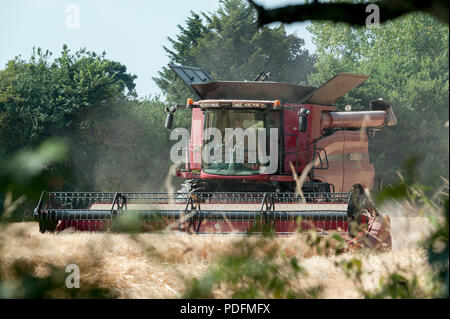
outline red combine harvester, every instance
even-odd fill
[[[189,142],[178,150],[186,165],[176,170],[176,176],[186,180],[178,193],[90,193],[44,192],[35,211],[42,232],[61,230],[70,227],[80,230],[112,230],[122,217],[133,215],[140,219],[142,227],[149,230],[161,228],[199,233],[218,233],[262,231],[265,226],[279,234],[292,233],[299,229],[314,229],[323,234],[335,231],[345,234],[349,241],[382,250],[389,249],[391,245],[389,217],[379,213],[367,198],[365,190],[381,187],[381,180],[375,177],[374,167],[369,161],[367,133],[372,134],[383,127],[395,125],[397,121],[389,103],[382,100],[370,101],[370,111],[338,112],[332,103],[365,81],[369,76],[345,73],[340,73],[318,88],[285,83],[264,81],[269,75],[261,73],[254,82],[236,82],[214,81],[204,69],[171,65],[172,69],[200,99],[195,102],[189,98],[187,105],[175,105],[167,109],[166,128],[171,129],[175,111],[181,108],[192,108],[192,122]]]

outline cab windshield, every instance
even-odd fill
[[[225,130],[226,128],[233,129],[239,128],[250,133],[253,131],[257,143],[258,128],[267,128],[264,132],[266,136],[265,154],[270,154],[269,132],[269,128],[279,128],[280,112],[263,110],[251,110],[221,109],[219,110],[209,110],[205,112],[205,132],[210,128],[214,128],[219,131],[222,139],[220,142],[216,141],[213,147],[207,145],[211,142],[212,136],[205,136],[202,144],[203,148],[208,147],[207,152],[222,155],[214,157],[209,163],[203,162],[202,167],[203,171],[210,174],[223,175],[255,175],[260,173],[260,166],[269,165],[260,163],[258,156],[258,143],[252,147],[249,147],[250,138],[247,134],[241,139],[229,134],[231,130]],[[225,146],[227,138],[232,147],[226,148]]]

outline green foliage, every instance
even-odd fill
[[[0,155],[6,156],[20,150],[27,156],[26,150],[34,148],[49,137],[63,137],[70,154],[64,160],[44,168],[47,175],[58,174],[64,177],[57,182],[48,184],[50,189],[65,190],[148,190],[152,188],[160,189],[169,167],[169,133],[162,128],[165,119],[164,104],[157,98],[138,100],[134,89],[136,76],[128,74],[124,65],[107,59],[105,53],[101,55],[81,49],[73,55],[65,45],[60,56],[51,61],[51,54],[40,49],[34,50],[30,60],[26,61],[19,58],[9,61],[5,69],[0,71]],[[186,126],[188,116],[178,118],[175,125]],[[20,162],[10,161],[15,164],[15,174],[21,174]]]
[[[35,204],[41,193],[42,189],[51,185],[56,185],[61,184],[61,172],[55,169],[55,165],[66,157],[68,149],[64,141],[60,139],[55,139],[51,140],[47,140],[34,150],[21,150],[12,155],[0,159],[0,165],[3,169],[0,172],[0,221],[16,220],[20,219],[18,207],[23,210],[32,209],[31,205]],[[25,202],[29,206],[22,206]]]
[[[69,298],[119,298],[116,293],[107,288],[103,288],[99,282],[81,282],[80,288],[72,289],[68,289],[65,285],[65,281],[68,275],[63,268],[50,264],[44,265],[47,269],[47,274],[40,276],[36,276],[36,271],[37,265],[24,258],[15,261],[8,271],[11,273],[6,274],[4,269],[0,268],[0,299],[28,299]]]
[[[167,52],[171,63],[174,63],[180,65],[190,65],[194,64],[195,58],[192,53],[192,47],[196,46],[198,40],[209,32],[207,28],[203,24],[201,16],[196,13],[191,11],[191,16],[186,19],[186,27],[178,26],[180,33],[175,40],[169,37],[168,39],[174,49],[172,50],[164,46],[165,51]],[[193,95],[192,94],[187,87],[169,67],[163,67],[162,71],[158,71],[159,77],[153,77],[153,79],[160,89],[165,93],[167,101],[171,103],[185,103],[187,98]]]
[[[420,244],[427,253],[427,258],[432,270],[430,274],[426,279],[426,285],[420,285],[418,279],[419,275],[398,267],[380,280],[378,289],[368,290],[363,287],[362,280],[363,272],[361,259],[355,258],[348,260],[342,260],[338,264],[348,277],[352,279],[364,297],[373,299],[388,298],[448,298],[449,294],[449,204],[448,181],[444,180],[443,186],[430,198],[427,194],[428,187],[422,185],[416,176],[417,158],[411,157],[406,160],[404,166],[404,176],[401,174],[397,182],[383,189],[377,196],[378,206],[387,201],[406,201],[410,207],[418,206],[434,225],[434,231]]]
[[[438,295],[447,298],[449,297],[449,198],[447,194],[447,197],[444,201],[443,210],[444,218],[444,223],[439,223],[435,218],[433,220],[437,230],[428,238],[424,241],[423,246],[427,248],[428,259],[436,273],[434,276],[434,281],[442,284]]]
[[[156,98],[149,100],[139,100],[128,101],[122,104],[110,107],[107,113],[94,115],[89,119],[87,132],[84,139],[74,142],[72,156],[73,169],[75,174],[73,184],[79,189],[113,191],[138,190],[162,190],[162,185],[170,165],[170,134],[163,128],[165,117],[164,104]],[[185,120],[181,115],[174,124],[180,126],[179,122]]]
[[[417,276],[415,276],[411,279],[407,279],[406,277],[396,272],[390,274],[386,279],[382,278],[380,282],[381,289],[374,293],[366,291],[364,295],[368,299],[377,299],[389,297],[395,299],[409,299],[416,298],[420,299],[430,297],[419,285]]]
[[[417,274],[398,266],[380,279],[378,288],[368,290],[363,283],[363,277],[367,275],[363,261],[357,254],[350,258],[345,257],[335,263],[351,280],[364,298],[373,299],[398,298],[448,298],[449,258],[448,238],[449,226],[449,209],[448,182],[431,198],[426,195],[427,188],[420,183],[415,175],[417,158],[409,158],[404,165],[405,177],[401,176],[396,183],[379,193],[377,199],[379,205],[385,201],[405,200],[411,205],[420,205],[434,224],[435,229],[431,235],[420,244],[425,249],[432,270],[429,275]],[[231,250],[216,261],[206,276],[188,281],[185,298],[212,298],[214,289],[225,289],[231,292],[231,298],[319,298],[323,287],[317,286],[307,288],[297,284],[308,275],[296,258],[286,258],[278,249],[273,240],[274,236],[269,232],[260,237],[249,236],[235,243]],[[329,236],[320,236],[314,231],[304,232],[306,242],[313,253],[321,255],[340,255],[348,248],[343,237],[336,233]],[[419,275],[425,278],[425,282],[419,282]]]
[[[313,40],[317,47],[317,55],[316,72],[309,77],[310,84],[319,85],[338,72],[350,72],[371,75],[361,87],[354,90],[337,102],[339,107],[349,104],[356,110],[368,109],[370,100],[381,98],[392,103],[393,109],[399,122],[397,126],[385,128],[369,139],[369,149],[377,174],[389,184],[395,180],[397,171],[405,159],[413,155],[420,156],[422,162],[417,173],[426,185],[438,187],[440,175],[448,176],[449,157],[448,130],[449,109],[448,102],[448,58],[448,26],[425,14],[411,14],[378,27],[364,28],[354,28],[346,25],[314,22],[309,29],[313,36]]]
[[[306,77],[312,70],[314,59],[304,47],[304,40],[293,34],[287,35],[284,25],[272,28],[266,26],[259,29],[256,25],[256,12],[247,2],[240,0],[221,0],[219,11],[208,14],[199,14],[192,12],[190,17],[186,21],[186,27],[179,26],[180,32],[176,39],[169,38],[173,49],[165,48],[171,63],[196,66],[206,69],[214,79],[234,81],[247,80],[252,81],[261,71],[270,72],[272,81],[284,81],[293,83],[306,82]],[[154,80],[164,93],[169,102],[185,103],[186,99],[193,96],[186,88],[185,84],[178,80],[169,68],[165,67]]]
[[[374,290],[368,290],[364,288],[362,278],[365,273],[363,269],[363,263],[361,259],[357,258],[352,258],[347,260],[345,259],[335,264],[343,270],[347,277],[349,277],[357,287],[362,296],[367,299],[383,299],[387,298],[400,299],[425,298],[431,298],[430,293],[424,290],[419,284],[417,276],[414,273],[410,280],[400,273],[408,274],[408,271],[404,269],[398,269],[394,272],[390,273],[386,278],[381,278],[379,282],[379,288]]]
[[[62,178],[57,171],[51,170],[53,166],[67,156],[68,149],[65,141],[61,139],[48,139],[35,149],[31,150],[21,150],[6,158],[0,159],[0,166],[3,168],[0,173],[0,234],[8,222],[21,220],[23,210],[33,209],[42,190],[52,184],[60,183]],[[102,286],[101,282],[86,280],[81,280],[80,289],[67,289],[65,282],[68,274],[61,265],[37,263],[24,257],[11,262],[0,255],[0,299],[7,298],[33,299],[40,298],[118,298],[117,294]],[[44,274],[38,274],[38,268],[42,273],[42,268],[46,268]],[[0,251],[4,243],[0,239]],[[96,267],[97,263],[94,259],[92,267]],[[18,236],[27,236],[19,232]]]
[[[319,235],[316,230],[312,229],[307,231],[303,231],[299,226],[298,232],[306,234],[306,242],[311,250],[313,250],[319,255],[339,255],[343,253],[349,249],[348,245],[344,238],[341,234],[335,232],[331,232],[325,236]]]
[[[387,185],[380,191],[377,194],[376,199],[379,205],[385,201],[390,200],[408,200],[411,204],[418,205],[433,205],[429,202],[429,198],[425,194],[431,190],[430,187],[425,186],[417,180],[416,174],[420,161],[417,156],[411,156],[405,160],[402,166],[402,173],[397,172],[399,178],[397,182],[393,184]]]
[[[99,56],[83,49],[72,55],[65,45],[60,56],[50,63],[51,53],[40,49],[34,50],[31,59],[27,62],[17,57],[9,62],[4,70],[0,71],[0,129],[2,133],[2,141],[0,147],[0,153],[4,154],[18,149],[22,147],[33,146],[50,136],[66,136],[68,131],[74,133],[84,129],[86,120],[94,113],[108,108],[111,104],[119,103],[134,95],[134,81],[136,77],[126,73],[126,67],[116,62],[105,60],[105,53]]]
[[[279,253],[278,248],[273,241],[273,236],[266,236],[257,238],[246,238],[235,243],[229,253],[223,255],[210,270],[207,276],[200,279],[193,278],[189,283],[184,298],[213,298],[212,290],[222,286],[231,292],[231,297],[240,299],[267,298],[316,298],[322,289],[319,285],[307,288],[298,285],[302,278],[307,275],[305,270],[300,266],[298,261],[295,257],[277,256]]]
[[[427,195],[428,188],[421,184],[418,180],[415,173],[417,162],[416,157],[408,158],[405,164],[405,178],[401,174],[399,181],[395,184],[384,189],[377,197],[378,202],[381,203],[387,200],[394,200],[399,201],[404,200],[413,205],[418,205],[430,220],[435,228],[434,232],[420,244],[427,252],[428,260],[434,272],[432,282],[436,290],[436,296],[448,298],[449,294],[449,209],[449,205],[448,180],[444,180],[443,184],[440,188],[436,190],[432,197]]]

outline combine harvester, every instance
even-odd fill
[[[352,111],[347,106],[345,112],[337,112],[332,103],[366,80],[368,76],[341,72],[318,88],[278,82],[265,81],[270,75],[261,73],[254,82],[238,82],[214,81],[203,69],[171,65],[172,69],[200,99],[195,102],[190,98],[186,105],[175,105],[167,109],[166,128],[171,129],[175,111],[182,108],[192,108],[192,122],[189,142],[182,151],[185,157],[185,166],[176,170],[176,176],[186,180],[177,193],[145,193],[43,192],[34,214],[38,221],[41,232],[55,232],[71,227],[77,230],[114,230],[121,219],[131,216],[137,217],[143,230],[169,229],[197,233],[261,232],[267,227],[279,234],[289,234],[301,229],[314,229],[323,235],[335,231],[344,234],[350,243],[380,250],[391,249],[391,240],[389,216],[380,214],[369,201],[366,191],[381,186],[381,180],[375,177],[374,167],[369,160],[367,134],[373,134],[385,126],[395,125],[397,121],[389,103],[379,100],[370,101],[370,111]],[[266,134],[266,141],[270,140],[269,133],[276,133],[277,138],[259,147],[276,159],[276,165],[258,160],[250,161],[255,150],[247,145],[237,138],[234,148],[222,148],[228,144],[213,144],[208,129],[215,129],[226,137],[226,128],[255,129]],[[206,153],[220,154],[213,160],[205,161],[202,152],[208,147]],[[228,161],[221,161],[229,153]]]

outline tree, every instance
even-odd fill
[[[307,76],[312,70],[314,59],[304,47],[304,40],[294,35],[288,35],[283,25],[273,28],[266,27],[258,28],[256,24],[256,11],[247,3],[241,0],[221,0],[219,10],[211,14],[202,14],[203,20],[199,14],[192,13],[191,17],[186,20],[186,28],[180,27],[180,33],[175,40],[169,38],[173,48],[172,50],[165,48],[171,63],[198,66],[205,68],[215,80],[248,80],[253,81],[261,71],[270,72],[271,80],[297,83],[307,81]],[[175,75],[168,68],[164,68],[154,80],[163,91],[168,101],[172,102],[185,103],[186,98],[193,96],[185,88],[180,89],[181,82],[175,79]]]
[[[195,57],[193,55],[192,48],[196,46],[199,39],[205,36],[209,32],[207,28],[204,24],[199,14],[191,11],[191,17],[186,18],[186,27],[178,26],[180,31],[175,40],[169,37],[168,39],[174,49],[170,49],[165,46],[163,48],[168,53],[170,62],[180,65],[191,65],[196,63]],[[159,77],[153,77],[154,81],[165,94],[168,102],[175,103],[185,100],[187,95],[189,97],[189,91],[185,84],[179,79],[169,67],[163,67],[162,71],[158,71]],[[203,14],[203,17],[208,20],[208,16]]]
[[[414,155],[420,155],[423,161],[419,173],[428,184],[435,186],[440,183],[439,176],[448,176],[448,121],[449,117],[448,108],[448,27],[430,16],[423,14],[413,14],[377,27],[367,28],[354,28],[346,25],[314,22],[309,30],[313,35],[313,40],[317,47],[317,56],[316,71],[309,79],[311,84],[317,85],[339,72],[351,72],[371,75],[367,82],[338,101],[339,106],[350,104],[355,110],[367,108],[371,99],[382,98],[391,102],[399,122],[397,126],[386,128],[370,138],[369,145],[371,157],[375,164],[376,171],[385,181],[390,182],[397,178],[396,172],[407,157]]]
[[[100,55],[83,49],[73,54],[65,45],[60,56],[50,62],[51,53],[40,49],[34,50],[30,61],[25,61],[18,57],[8,62],[6,68],[0,72],[0,154],[4,157],[23,149],[33,149],[42,142],[50,137],[64,137],[70,152],[65,160],[45,166],[44,175],[63,175],[65,181],[55,181],[49,187],[59,190],[148,190],[152,188],[159,190],[169,167],[168,133],[163,128],[165,115],[163,103],[157,99],[145,100],[137,100],[134,81],[136,76],[127,73],[125,65],[106,59],[106,53]]]
[[[65,136],[78,133],[88,128],[86,126],[94,112],[106,112],[110,105],[120,103],[136,95],[134,91],[134,76],[126,73],[126,67],[117,62],[107,60],[104,53],[99,56],[83,49],[72,55],[65,45],[60,56],[52,62],[49,61],[51,53],[40,49],[34,50],[29,62],[25,61],[18,57],[8,62],[6,68],[0,71],[0,131],[2,135],[0,147],[0,154],[10,153],[24,147],[34,146],[50,136]]]

